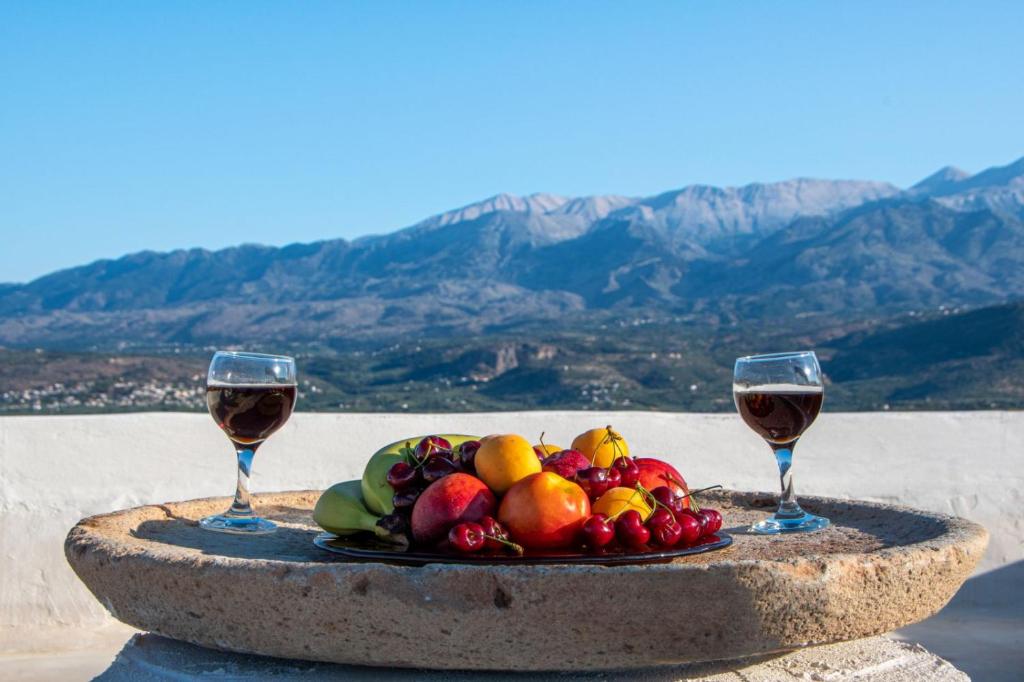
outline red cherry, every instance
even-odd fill
[[[427,436],[420,441],[416,446],[414,450],[414,454],[417,459],[421,461],[434,454],[439,454],[447,456],[451,456],[452,448],[451,443],[447,440],[438,436]]]
[[[653,489],[651,493],[657,502],[669,508],[677,518],[684,509],[682,502],[682,498],[678,497],[673,490],[666,486],[660,486]]]
[[[418,482],[420,474],[417,469],[405,462],[396,462],[388,471],[386,478],[389,485],[396,491],[400,491],[410,487]]]
[[[652,528],[674,522],[675,520],[674,516],[670,511],[663,508],[657,508],[646,521],[647,528]]]
[[[480,441],[473,440],[462,443],[458,448],[458,463],[467,471],[474,471],[475,456],[481,445]]]
[[[703,530],[700,522],[695,514],[687,512],[677,516],[676,522],[681,527],[681,535],[680,540],[682,544],[690,545],[696,542],[701,537]]]
[[[707,518],[701,515],[696,511],[692,509],[686,509],[684,512],[685,515],[693,517],[698,523],[700,527],[701,531],[701,536],[705,535],[707,527]]]
[[[618,471],[621,477],[621,486],[625,487],[634,488],[639,479],[640,473],[640,468],[632,458],[627,456],[623,456],[616,459],[612,464],[612,468]]]
[[[668,509],[660,508],[653,512],[651,516],[647,521],[647,526],[650,531],[653,542],[658,545],[664,547],[671,547],[678,543],[682,535],[682,529],[671,512]]]
[[[503,549],[508,546],[499,541],[501,540],[508,541],[508,535],[506,530],[500,524],[497,520],[490,516],[485,516],[480,519],[479,523],[485,536],[484,547],[485,549],[497,551]]]
[[[591,500],[596,500],[609,488],[608,473],[606,469],[599,467],[591,467],[577,473],[577,482],[583,489]]]
[[[626,546],[633,549],[641,549],[645,547],[650,538],[650,532],[643,524],[643,519],[637,510],[630,509],[621,514],[615,522],[616,536],[621,543]]]
[[[607,468],[608,489],[621,486],[622,484],[621,472],[615,468]]]
[[[602,548],[614,540],[616,533],[614,524],[608,520],[605,514],[597,513],[588,518],[584,523],[582,528],[583,540],[587,547],[594,549]]]
[[[457,525],[450,529],[448,539],[451,545],[457,550],[461,552],[469,553],[478,551],[484,547],[485,541],[483,528],[479,524],[471,522],[465,522]]]
[[[703,508],[697,513],[704,522],[703,536],[707,536],[715,534],[722,527],[722,515],[717,510],[709,508]]]

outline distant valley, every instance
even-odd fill
[[[338,350],[292,346],[282,348],[296,354],[300,372],[300,410],[426,412],[532,409],[731,411],[731,371],[734,358],[745,353],[809,347],[817,349],[828,377],[826,410],[1007,409],[1024,407],[1024,302],[955,312],[948,310],[839,324],[823,324],[811,317],[787,329],[748,323],[710,331],[703,324],[678,318],[600,316],[574,319],[560,325],[528,324],[489,334],[449,339],[414,338],[391,344]],[[151,410],[204,410],[203,379],[212,348],[179,347],[142,353],[0,350],[0,414],[72,413]]]

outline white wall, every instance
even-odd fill
[[[107,615],[75,577],[63,558],[62,543],[67,531],[80,517],[130,506],[233,493],[235,459],[229,443],[206,415],[161,413],[108,416],[0,417],[0,653],[40,648],[42,632],[54,647],[53,634],[106,623]],[[1024,487],[1024,412],[823,414],[796,449],[795,479],[797,492],[893,502],[964,516],[986,525],[993,540],[982,570],[1024,559],[1024,527],[1021,522]],[[319,414],[299,413],[259,451],[255,464],[254,491],[318,488],[360,475],[363,461],[382,444],[416,434],[446,432],[476,433],[517,432],[533,439],[545,430],[547,442],[568,446],[576,433],[610,423],[626,437],[634,454],[661,457],[675,464],[694,487],[718,483],[737,489],[774,490],[778,480],[770,450],[733,415],[541,412],[449,415]]]

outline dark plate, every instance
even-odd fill
[[[499,553],[457,554],[413,549],[405,550],[359,536],[340,537],[323,531],[313,539],[317,547],[352,559],[418,565],[433,563],[472,564],[586,564],[609,565],[634,564],[669,561],[675,558],[703,553],[727,547],[734,542],[729,534],[721,532],[706,538],[691,546],[644,552],[632,552],[619,549],[594,553],[554,551],[528,551],[523,557]]]

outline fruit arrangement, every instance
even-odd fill
[[[568,449],[544,443],[533,445],[520,435],[504,434],[482,437],[448,434],[391,443],[369,459],[361,480],[338,483],[324,492],[314,510],[314,520],[326,531],[342,536],[372,532],[379,540],[404,547],[427,548],[438,552],[520,554],[568,549],[590,553],[625,552],[637,553],[695,545],[716,534],[723,524],[720,512],[698,506],[684,479],[672,465],[657,459],[631,457],[626,440],[609,426],[579,434]]]

